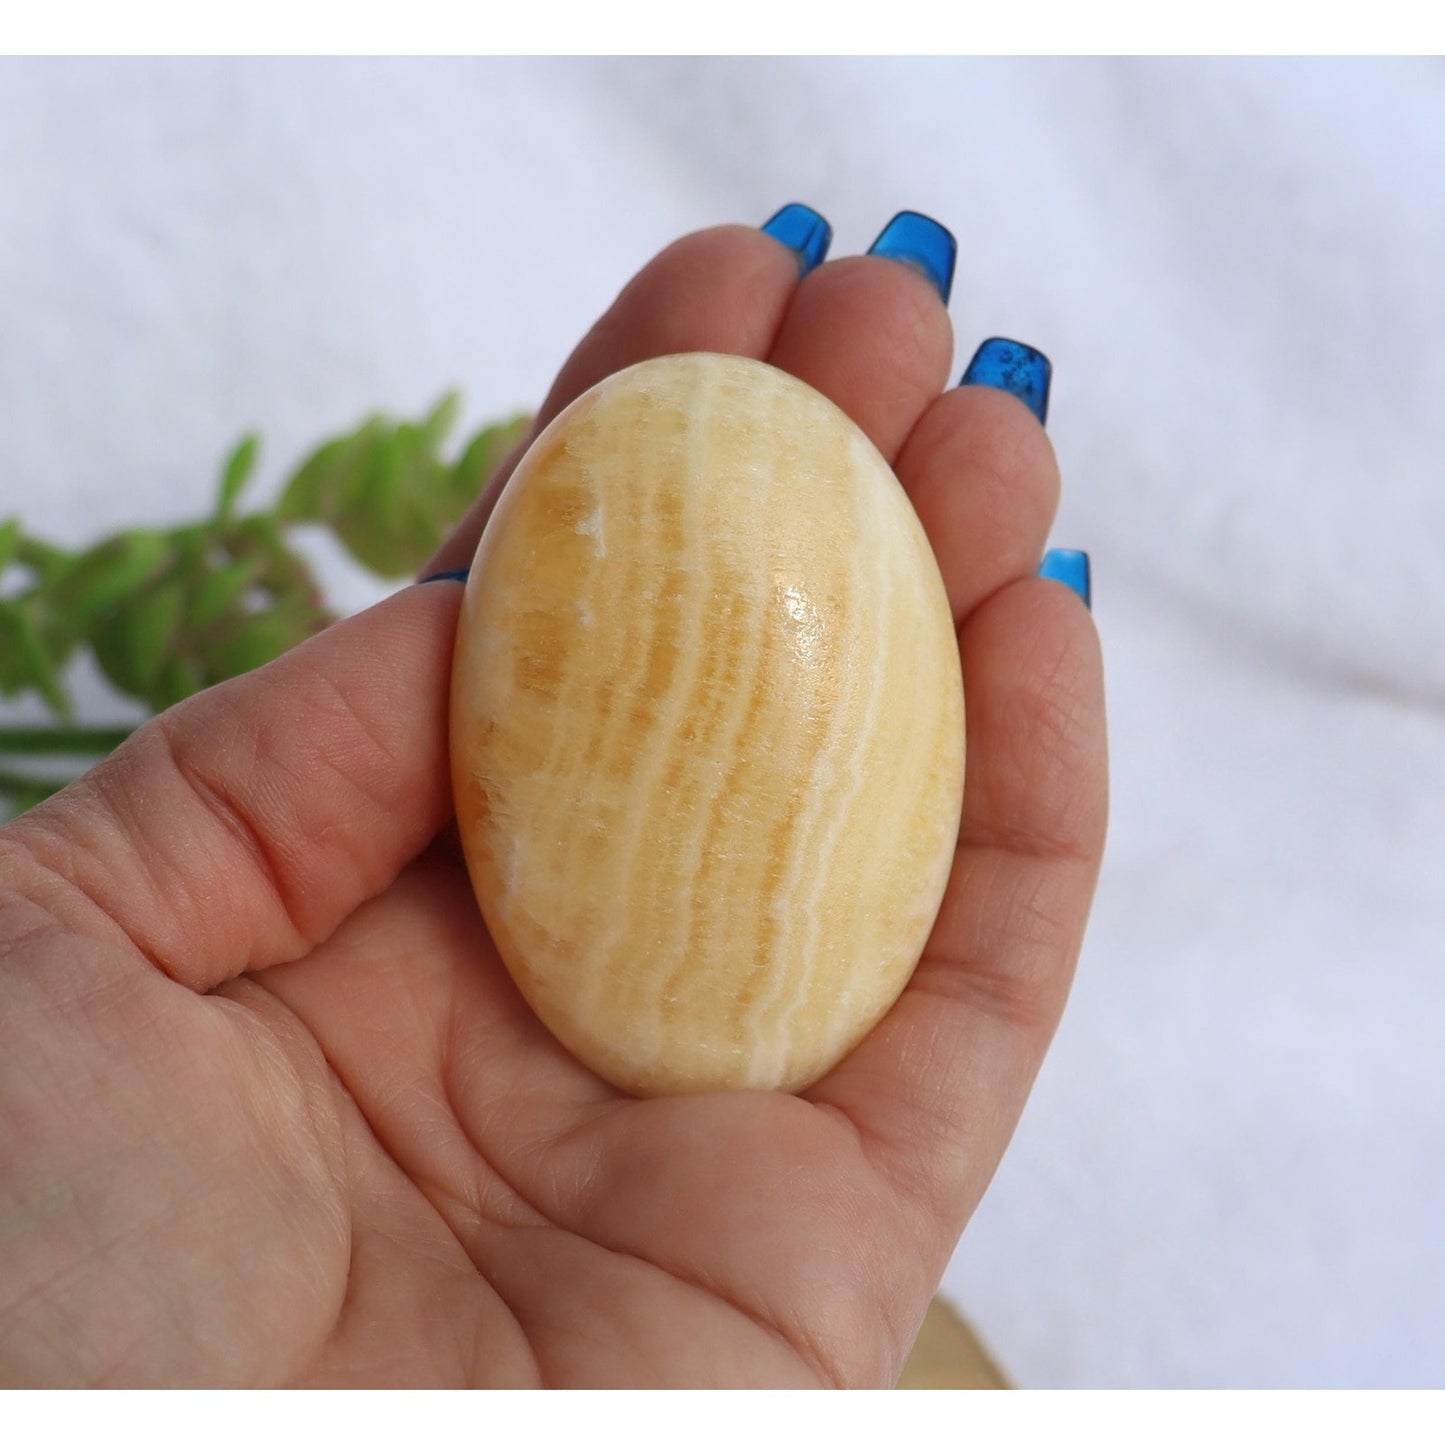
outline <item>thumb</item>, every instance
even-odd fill
[[[413,586],[330,628],[265,667],[202,692],[147,723],[95,769],[0,832],[9,860],[26,866],[27,891],[71,929],[114,940],[116,928],[163,972],[197,990],[305,954],[360,904],[383,889],[441,828],[448,815],[447,703],[452,650],[462,587],[444,580]]]

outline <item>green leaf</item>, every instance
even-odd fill
[[[459,498],[466,498],[461,504],[462,510],[483,491],[496,469],[511,451],[522,441],[533,419],[524,413],[485,428],[473,438],[453,468],[454,486]]]
[[[57,667],[29,610],[32,598],[27,597],[0,603],[0,695],[10,695],[32,688],[39,692],[49,707],[62,717],[70,718],[71,710]]]
[[[235,620],[208,648],[207,669],[213,682],[236,676],[269,662],[312,635],[316,629],[315,613],[293,606],[279,606],[268,611],[250,614]]]
[[[11,518],[0,523],[0,574],[2,574],[17,557],[21,540],[20,524],[18,519]]]
[[[435,451],[446,439],[454,429],[460,414],[461,400],[460,393],[454,390],[445,394],[422,422],[421,427],[428,450]]]
[[[304,461],[287,483],[277,504],[275,515],[280,522],[315,520],[328,521],[333,519],[349,481],[365,470],[370,453],[387,432],[386,422],[378,416],[367,419],[355,432],[323,444]]]
[[[252,555],[232,561],[208,573],[194,586],[188,610],[189,625],[194,629],[202,629],[210,626],[231,611],[240,607],[245,595],[261,578],[266,565],[264,557]]]
[[[236,504],[255,467],[259,452],[260,438],[253,433],[243,438],[231,452],[223,466],[216,515],[218,522],[225,523],[231,518]]]
[[[20,624],[19,617],[20,610],[14,602],[0,601],[0,697],[9,697],[32,685],[29,668],[23,656],[19,639]]]
[[[152,687],[153,702],[158,711],[177,703],[201,690],[207,684],[201,667],[193,658],[178,655],[166,658],[163,662],[159,674]]]
[[[233,530],[229,544],[233,557],[259,558],[263,567],[255,583],[281,601],[303,604],[315,612],[325,614],[320,588],[307,561],[290,546],[276,518],[269,514],[255,514],[241,520]]]
[[[33,573],[25,592],[0,600],[0,695],[35,689],[56,712],[69,715],[61,669],[76,646],[90,644],[103,671],[118,688],[159,709],[209,683],[266,662],[332,621],[310,565],[290,546],[284,530],[294,522],[327,524],[360,564],[387,577],[414,573],[468,508],[530,423],[523,415],[481,430],[451,463],[440,452],[458,422],[461,398],[451,391],[416,422],[369,416],[355,430],[319,445],[292,474],[274,511],[237,516],[240,500],[256,469],[260,439],[244,436],[222,463],[215,511],[204,520],[166,530],[130,529],[75,555],[23,533],[18,518],[0,522],[0,573],[16,565]]]
[[[315,520],[323,515],[325,508],[324,498],[329,494],[339,459],[350,444],[350,439],[340,439],[325,444],[309,455],[288,480],[277,503],[275,514],[278,519],[290,522]]]
[[[70,554],[60,548],[32,536],[22,535],[18,541],[15,560],[36,572],[44,581],[57,574],[71,560]]]
[[[91,644],[103,672],[115,686],[157,708],[164,706],[165,690],[158,685],[165,662],[178,648],[184,623],[186,592],[182,579],[172,576],[121,606],[96,630]]]
[[[438,450],[455,425],[461,402],[455,392],[446,394],[420,422],[396,422],[374,415],[349,435],[328,442],[311,454],[286,485],[275,516],[283,523],[317,521],[328,525],[354,558],[368,569],[387,578],[413,574],[436,548],[479,493],[486,479],[526,430],[530,419],[524,416],[487,428],[471,441],[456,464],[448,464]]]
[[[38,597],[51,627],[64,637],[84,637],[102,617],[153,582],[175,559],[173,540],[159,531],[136,530],[122,533],[69,560],[56,576],[39,590]]]
[[[432,453],[423,428],[403,424],[377,444],[370,457],[368,469],[352,480],[331,523],[338,537],[356,559],[373,572],[385,577],[402,577],[414,571],[434,548],[439,532],[426,503],[437,490],[438,478],[444,478],[445,467]],[[425,504],[419,512],[418,499]]]

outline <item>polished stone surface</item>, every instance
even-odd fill
[[[805,1088],[845,1055],[889,1008],[908,979],[932,927],[951,863],[963,790],[963,694],[953,624],[933,553],[904,492],[870,441],[830,402],[796,379],[758,362],[709,354],[648,361],[610,378],[577,401],[540,436],[513,476],[480,544],[465,597],[451,694],[453,779],[461,837],[480,905],[507,966],[538,1015],[581,1060],[617,1085],[638,1095],[732,1088]]]

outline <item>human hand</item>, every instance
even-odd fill
[[[849,1058],[802,1097],[755,1093],[630,1100],[562,1051],[520,999],[487,936],[447,825],[450,812],[445,717],[460,588],[447,581],[408,588],[269,665],[171,708],[66,791],[0,831],[0,1385],[891,1385],[943,1269],[1010,1136],[1065,1000],[1100,862],[1106,810],[1101,662],[1090,614],[1066,588],[1034,576],[1057,500],[1057,474],[1044,430],[1016,398],[981,385],[946,391],[952,336],[940,295],[918,270],[879,255],[830,261],[800,279],[796,255],[762,231],[729,226],[684,237],[643,268],[562,369],[537,426],[606,374],[649,356],[704,349],[759,357],[798,375],[847,410],[893,465],[932,539],[957,621],[967,703],[967,789],[953,877],[922,963],[896,1006]],[[434,571],[467,565],[496,487],[437,557]]]

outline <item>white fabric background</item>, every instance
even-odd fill
[[[1038,1386],[1445,1386],[1445,280],[1445,67],[1437,62],[704,61],[202,62],[0,62],[0,510],[72,543],[138,519],[173,520],[205,505],[221,453],[245,427],[263,428],[270,487],[308,444],[377,405],[412,412],[461,383],[473,422],[536,402],[567,349],[639,263],[680,231],[722,220],[760,221],[785,200],[809,200],[835,223],[835,254],[863,248],[896,208],[931,211],[961,240],[953,305],[960,369],[978,338],[1000,332],[1041,345],[1057,367],[1051,427],[1067,479],[1055,541],[1091,550],[1109,684],[1115,798],[1109,852],[1075,997],[1012,1149],[950,1269],[946,1284],[1020,1383]],[[365,579],[327,558],[336,594],[358,606],[376,594]]]

